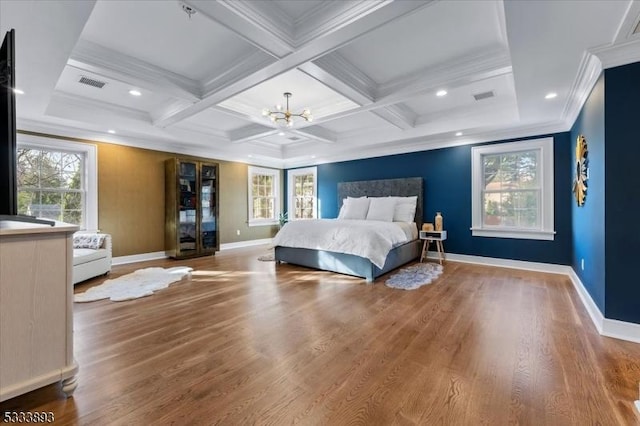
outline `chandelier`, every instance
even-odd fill
[[[274,124],[290,128],[294,125],[294,117],[299,117],[310,123],[313,119],[310,109],[306,108],[300,113],[292,113],[289,109],[289,98],[293,95],[289,91],[283,94],[286,99],[286,107],[283,111],[282,105],[278,104],[272,110],[265,108],[262,113],[264,117],[268,117]]]

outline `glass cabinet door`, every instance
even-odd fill
[[[202,164],[200,177],[201,181],[201,188],[200,201],[201,215],[200,244],[203,251],[214,251],[217,247],[217,227],[216,220],[217,198],[216,190],[217,168],[215,165],[207,164]]]
[[[197,226],[197,216],[196,218],[198,204],[197,189],[197,168],[195,163],[191,162],[180,162],[178,171],[179,185],[179,195],[178,242],[179,240],[178,249],[181,255],[188,255],[197,251],[197,242],[196,238]]]

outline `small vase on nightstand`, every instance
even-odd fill
[[[443,229],[443,219],[441,213],[442,212],[437,212],[435,218],[434,223],[435,221],[435,231],[442,231]]]

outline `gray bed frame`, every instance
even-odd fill
[[[369,283],[379,276],[384,274],[419,257],[421,252],[421,240],[415,240],[392,249],[389,253],[382,268],[375,266],[369,259],[354,255],[321,250],[317,250],[279,246],[275,246],[275,256],[276,264],[283,262],[323,270],[362,277]],[[391,196],[417,196],[417,203],[415,221],[419,229],[421,229],[423,213],[422,211],[424,187],[422,177],[410,178],[376,180],[338,183],[338,204],[340,205],[347,196],[354,197],[368,196],[372,197]]]

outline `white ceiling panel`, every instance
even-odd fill
[[[347,132],[360,131],[364,129],[374,131],[377,129],[392,129],[395,127],[381,118],[370,112],[362,112],[355,114],[346,116],[342,118],[338,118],[321,124],[321,126],[338,134]]]
[[[380,85],[416,71],[441,64],[483,50],[490,50],[506,46],[502,33],[499,13],[502,2],[484,1],[441,1],[429,6],[383,27],[340,49],[338,52]]]
[[[98,1],[82,35],[84,39],[157,66],[164,69],[197,81],[201,81],[214,76],[216,71],[220,71],[252,52],[255,49],[233,33],[198,13],[190,17],[182,10],[180,2],[168,1]]]

